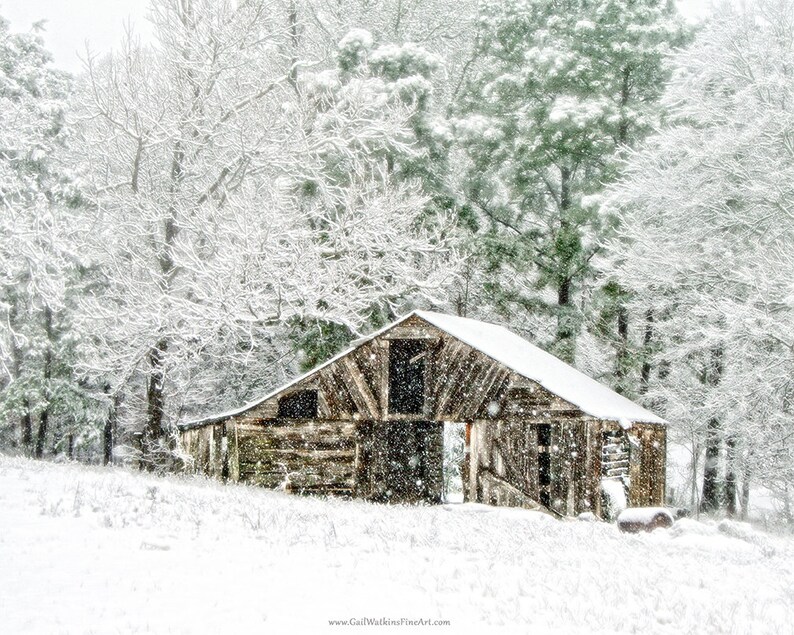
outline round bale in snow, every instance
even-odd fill
[[[627,508],[620,513],[617,519],[617,524],[620,531],[627,533],[637,533],[641,531],[650,532],[658,528],[666,528],[672,526],[674,521],[672,514],[667,509],[660,507],[638,507],[636,508]]]

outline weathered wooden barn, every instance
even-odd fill
[[[390,502],[440,502],[443,498],[445,425],[466,434],[458,471],[465,501],[546,509],[566,516],[588,511],[602,517],[604,506],[604,480],[623,483],[630,506],[662,505],[665,492],[666,422],[504,328],[470,319],[416,310],[260,400],[234,411],[180,426],[182,446],[197,471],[223,478],[301,493],[351,496]]]

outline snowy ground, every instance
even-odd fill
[[[463,505],[415,508],[299,498],[273,492],[196,480],[162,479],[122,471],[43,463],[0,456],[0,633],[295,633],[348,632],[352,627],[330,626],[328,621],[371,618],[449,620],[450,626],[352,628],[353,632],[542,633],[794,633],[794,540],[765,535],[737,523],[711,524],[681,521],[672,528],[641,536],[621,535],[613,526],[600,523],[560,522],[532,512]]]

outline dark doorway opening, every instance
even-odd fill
[[[538,426],[538,471],[539,501],[544,507],[549,508],[551,501],[550,489],[551,479],[551,425],[547,424],[542,424]]]
[[[443,426],[433,422],[391,422],[384,425],[383,429],[385,450],[384,480],[382,489],[383,499],[392,502],[440,502],[442,495],[443,473]]]
[[[421,414],[424,408],[425,400],[425,371],[427,344],[421,340],[404,340],[396,339],[389,342],[389,378],[388,407],[389,413],[398,414]]]

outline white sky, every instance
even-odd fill
[[[119,46],[125,31],[125,23],[130,22],[134,25],[134,31],[144,39],[150,36],[151,30],[145,18],[150,0],[0,0],[0,14],[11,22],[11,31],[16,32],[28,31],[33,23],[43,19],[47,19],[46,30],[43,34],[48,50],[53,54],[56,66],[75,73],[82,71],[82,63],[78,56],[85,57],[87,40],[93,53],[105,53]]]
[[[43,19],[47,20],[44,36],[48,49],[54,56],[56,66],[75,73],[82,71],[82,63],[78,55],[85,57],[86,41],[94,53],[105,53],[118,47],[124,33],[126,22],[132,22],[135,31],[144,41],[151,35],[151,30],[145,18],[150,0],[0,0],[0,14],[11,22],[11,30],[17,32],[28,31],[33,23]],[[693,20],[705,14],[711,0],[677,0],[680,9],[685,16]]]

